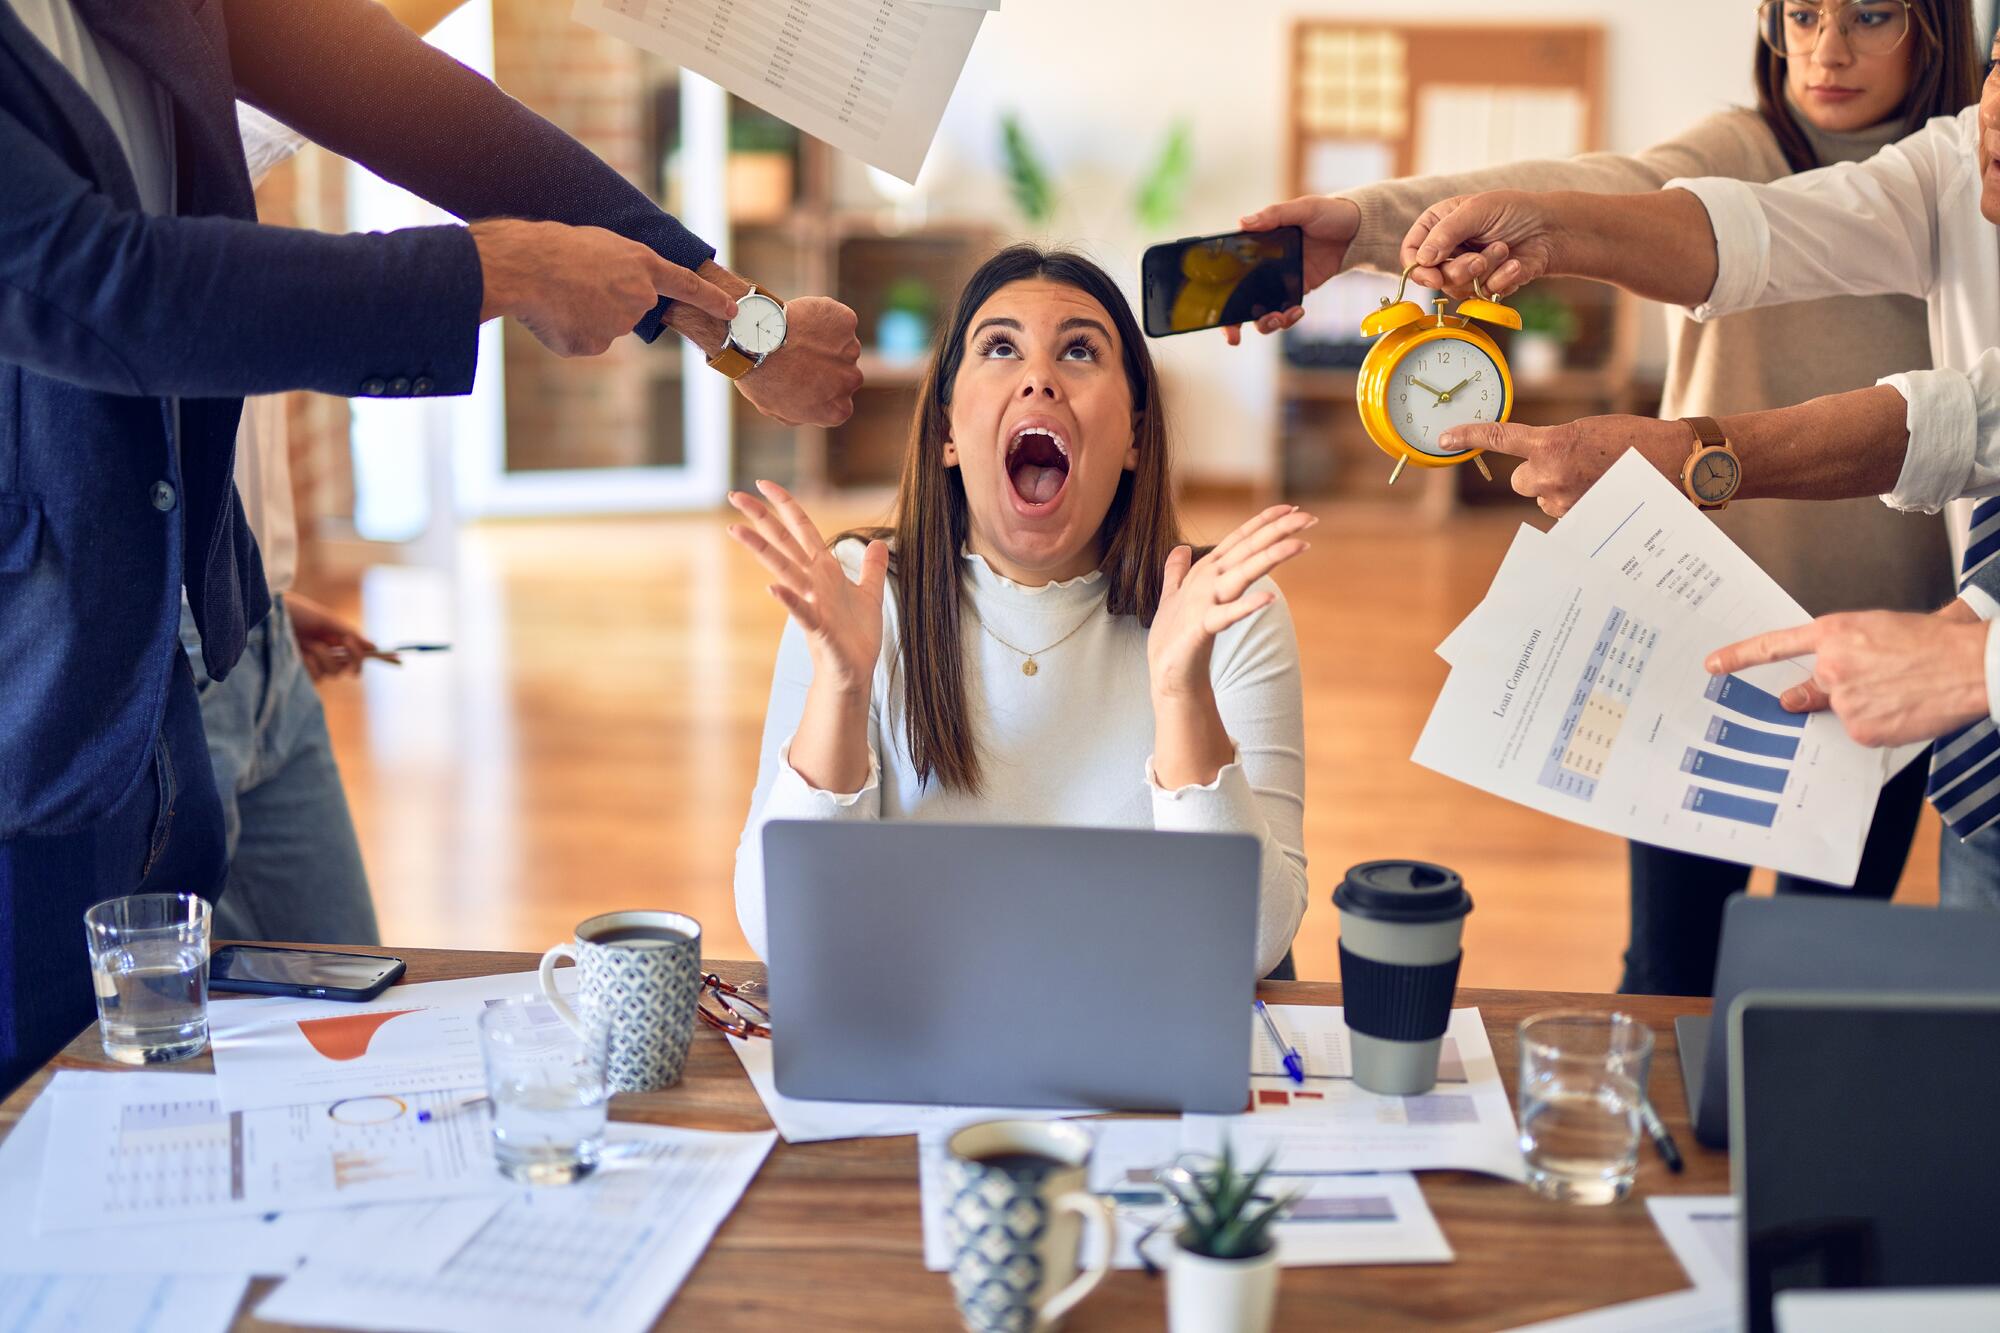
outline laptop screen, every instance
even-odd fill
[[[1748,1329],[1772,1329],[1771,1300],[1777,1291],[1797,1288],[1971,1286],[2000,1285],[2000,1058],[2000,1003],[1936,998],[1748,997],[1740,1013],[1742,1048],[1735,1063],[1743,1079],[1732,1128],[1745,1231]]]

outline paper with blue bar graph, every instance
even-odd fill
[[[1852,885],[1881,785],[1923,748],[1880,751],[1853,743],[1833,714],[1789,714],[1778,702],[1782,691],[1810,675],[1810,658],[1714,678],[1703,665],[1712,650],[1756,633],[1805,623],[1805,611],[1643,457],[1628,453],[1551,531],[1521,527],[1483,602],[1437,649],[1453,669],[1415,749],[1415,761],[1486,791],[1571,821],[1651,844]]]

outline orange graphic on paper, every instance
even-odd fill
[[[394,1017],[419,1010],[405,1010],[358,1014],[298,1021],[297,1026],[308,1043],[321,1055],[329,1060],[346,1061],[357,1059],[366,1054],[374,1036],[381,1026]]]

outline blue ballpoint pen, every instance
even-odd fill
[[[1303,1084],[1305,1080],[1303,1061],[1297,1050],[1290,1045],[1262,1000],[1253,1000],[1254,1008],[1263,1021],[1266,1029],[1281,1057],[1284,1068],[1295,1083]]]

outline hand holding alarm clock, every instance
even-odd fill
[[[1438,297],[1433,314],[1404,298],[1414,263],[1405,269],[1395,302],[1387,298],[1361,322],[1360,333],[1377,340],[1362,363],[1357,386],[1357,406],[1369,437],[1396,462],[1388,480],[1393,484],[1408,464],[1435,469],[1473,461],[1488,480],[1493,479],[1478,451],[1450,451],[1440,441],[1446,429],[1476,422],[1505,422],[1512,411],[1514,394],[1512,376],[1501,348],[1474,320],[1518,330],[1521,326],[1519,313],[1489,298],[1475,281],[1477,296],[1460,301],[1456,313],[1446,314],[1447,298]]]

